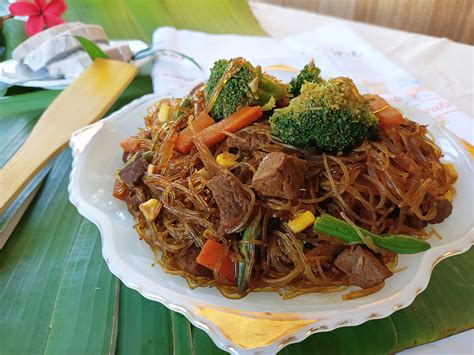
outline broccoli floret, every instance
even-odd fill
[[[215,62],[205,90],[206,96],[206,104],[212,117],[217,121],[221,120],[245,106],[253,106],[257,105],[264,106],[268,110],[272,109],[275,104],[269,105],[287,95],[287,85],[282,83],[269,75],[262,72],[259,66],[255,67],[243,58],[236,58],[231,60],[222,59]]]
[[[366,139],[376,134],[377,130],[378,119],[371,111],[368,105],[368,101],[359,93],[352,80],[345,78],[336,78],[319,84],[313,83],[304,83],[301,91],[301,95],[293,99],[288,107],[276,109],[270,119],[271,133],[284,143],[300,147],[315,147],[323,151],[334,154],[341,152],[346,152],[358,146]]]
[[[298,75],[290,81],[289,86],[289,92],[295,97],[300,95],[301,87],[305,82],[320,83],[323,81],[320,75],[321,70],[315,65],[314,60],[312,60],[306,65],[305,65]]]

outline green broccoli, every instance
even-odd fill
[[[290,81],[289,86],[289,92],[295,97],[300,95],[302,85],[306,82],[320,83],[324,80],[320,76],[321,71],[315,64],[313,59],[306,65],[305,65],[298,75]]]
[[[336,78],[319,84],[313,83],[304,83],[301,90],[301,95],[293,99],[287,107],[275,110],[270,120],[271,133],[284,143],[300,147],[315,147],[323,151],[335,154],[339,152],[346,152],[358,146],[366,139],[376,134],[377,130],[378,119],[371,111],[365,98],[361,96],[353,82],[347,78]]]
[[[205,90],[206,96],[206,104],[211,116],[217,121],[221,120],[245,106],[253,106],[257,105],[264,106],[264,109],[269,110],[274,107],[275,102],[287,95],[287,85],[282,83],[269,75],[262,72],[260,66],[255,67],[243,58],[236,58],[232,60],[221,59],[215,62]]]

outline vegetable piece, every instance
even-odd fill
[[[223,167],[227,169],[237,164],[237,156],[233,154],[226,152],[219,154],[216,158],[216,162]]]
[[[93,61],[98,58],[109,59],[109,56],[94,42],[82,36],[75,35],[77,36],[73,36],[79,43],[84,50],[88,55],[92,61]]]
[[[254,122],[262,116],[263,112],[260,106],[254,106],[252,107],[246,106],[219,122],[202,130],[198,135],[203,142],[205,144],[210,147],[226,138],[227,136],[224,132],[234,133]]]
[[[215,62],[210,75],[206,88],[206,102],[207,108],[211,116],[217,121],[222,120],[245,106],[265,105],[271,100],[275,102],[287,95],[287,85],[279,81],[275,78],[262,72],[259,66],[255,67],[249,62],[243,58],[239,57],[231,60],[222,59]],[[266,105],[271,109],[273,105]]]
[[[295,97],[300,95],[302,85],[306,82],[320,83],[324,80],[320,76],[320,69],[314,64],[314,60],[312,60],[306,65],[305,65],[298,75],[290,81],[289,86],[289,92]]]
[[[405,120],[400,112],[396,109],[387,103],[384,99],[377,95],[369,94],[364,95],[369,101],[369,105],[373,113],[378,117],[380,125],[385,128],[389,128],[397,126],[403,124]]]
[[[153,159],[154,155],[154,152],[152,151],[147,151],[143,153],[142,154],[142,158],[146,160],[149,163],[151,163]]]
[[[175,143],[174,149],[179,152],[183,154],[188,154],[191,150],[193,146],[192,138],[193,140],[193,134],[189,126],[184,129],[184,130],[180,132],[178,138]],[[207,114],[207,112],[203,111],[190,123],[194,129],[196,133],[199,132],[215,123],[214,119]]]
[[[168,121],[170,117],[171,109],[170,105],[166,103],[164,103],[160,106],[159,110],[158,117],[159,122],[163,123]]]
[[[139,145],[139,139],[135,137],[131,137],[124,139],[120,144],[120,145],[126,153],[127,152],[133,152],[137,150]]]
[[[118,180],[116,180],[114,184],[113,192],[113,196],[118,199],[124,201],[126,197],[126,185],[120,181]]]
[[[304,230],[313,225],[316,219],[314,215],[311,211],[307,210],[296,218],[288,222],[288,226],[293,233],[298,233]]]
[[[253,242],[261,238],[261,229],[259,228],[260,224],[261,215],[260,210],[259,212],[245,229],[242,239],[240,242],[240,251],[244,258],[244,260],[239,262],[238,269],[238,275],[237,284],[241,293],[243,293],[246,289],[251,276],[253,266],[255,259],[255,246]]]
[[[159,201],[156,199],[152,198],[145,202],[140,204],[139,207],[140,210],[143,214],[147,220],[152,221],[159,215],[161,209],[161,205]]]
[[[431,247],[430,244],[425,241],[412,236],[399,234],[400,235],[388,235],[390,234],[378,235],[374,234],[365,229],[357,227],[364,237],[369,237],[378,246],[399,254],[412,254],[422,252],[427,250]],[[325,213],[324,212],[321,216],[317,217],[313,227],[314,232],[325,234],[345,241],[351,244],[364,244],[356,230],[351,225],[345,221],[337,218]]]
[[[207,240],[198,256],[196,258],[196,262],[212,270],[215,268],[219,261],[221,261],[219,272],[220,275],[225,278],[232,282],[235,282],[235,273],[234,264],[230,258],[229,253],[226,249],[224,245],[213,240]]]
[[[275,110],[270,120],[271,133],[285,143],[300,147],[314,147],[329,153],[347,152],[361,144],[364,140],[373,136],[377,133],[378,119],[371,111],[367,100],[360,94],[352,81],[348,78],[336,78],[319,84],[307,82],[303,84],[300,96],[293,99],[287,107]]]
[[[446,171],[447,171],[448,175],[455,180],[457,180],[458,176],[457,172],[456,171],[453,163],[446,163],[444,164],[443,164]]]

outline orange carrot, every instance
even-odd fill
[[[125,200],[126,194],[126,185],[121,182],[117,180],[116,180],[114,184],[113,192],[113,196],[118,199],[121,200]]]
[[[405,120],[400,112],[396,109],[387,103],[384,99],[377,95],[369,94],[364,96],[369,100],[369,105],[374,114],[378,117],[380,125],[385,128],[389,128],[397,126],[403,124]]]
[[[139,145],[139,139],[135,137],[131,137],[127,138],[120,143],[121,146],[125,152],[132,152],[137,150]]]
[[[213,240],[207,240],[198,256],[196,258],[196,262],[214,271],[214,269],[219,261],[221,261],[219,270],[219,274],[230,281],[235,282],[235,271],[234,264],[230,258],[229,253],[226,249],[224,245]]]
[[[193,135],[189,126],[184,129],[184,130],[180,132],[178,138],[175,143],[174,149],[179,152],[183,154],[188,154],[193,146],[192,138],[193,140]],[[207,114],[207,112],[203,111],[191,122],[192,126],[197,133],[208,127],[216,123],[212,117]]]
[[[246,106],[217,123],[204,129],[197,135],[202,139],[203,143],[210,147],[226,138],[228,136],[223,132],[227,131],[231,133],[234,133],[254,122],[262,116],[263,112],[260,106]]]

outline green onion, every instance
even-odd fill
[[[392,235],[388,234],[379,235],[372,233],[365,229],[356,227],[363,236],[371,239],[375,245],[399,254],[412,254],[422,252],[427,250],[431,247],[429,243],[425,241],[412,236],[399,234]],[[325,234],[347,242],[351,244],[364,244],[363,240],[359,237],[358,231],[345,221],[324,213],[322,215],[316,218],[313,228],[314,232]]]
[[[152,160],[154,156],[154,152],[152,151],[147,151],[143,153],[142,154],[142,158],[146,160],[146,161],[150,163]]]
[[[261,215],[260,211],[254,218],[244,231],[242,239],[240,242],[240,251],[246,261],[240,261],[238,267],[238,277],[237,284],[239,289],[242,293],[246,290],[248,282],[250,279],[253,265],[255,257],[255,246],[253,241],[260,239],[261,234],[260,223]]]

